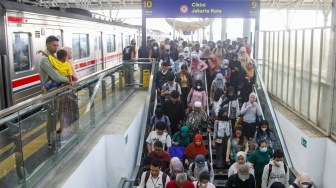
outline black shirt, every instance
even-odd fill
[[[239,178],[238,174],[232,174],[228,179],[226,183],[225,188],[255,188],[255,182],[254,178],[252,174],[249,174],[249,179],[243,181]]]
[[[167,115],[169,118],[171,125],[177,125],[180,123],[180,119],[181,121],[184,119],[185,115],[184,107],[180,100],[178,101],[174,104],[171,99],[163,102],[162,107],[164,115]]]

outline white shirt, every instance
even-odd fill
[[[208,182],[206,188],[216,188],[215,185],[211,184],[213,183]],[[195,188],[197,187],[197,183],[199,182],[196,181],[194,182],[193,183]],[[200,188],[200,183],[199,186]]]
[[[151,172],[150,175],[146,184],[145,185],[145,180],[146,172],[143,173],[141,177],[141,182],[139,186],[137,187],[140,188],[144,188],[146,185],[146,188],[163,188],[163,184],[162,180],[163,172],[160,171],[158,177],[156,178],[152,178]],[[165,188],[170,180],[169,176],[166,177]]]
[[[163,133],[162,135],[158,135],[156,131],[152,131],[148,136],[146,140],[147,143],[151,144],[151,147],[153,151],[154,149],[154,143],[157,141],[161,141],[163,145],[163,147],[164,149],[166,144],[168,148],[171,147],[171,139],[170,135],[166,134],[168,133]]]
[[[192,58],[193,55],[197,55],[199,60],[200,60],[200,55],[201,57],[202,52],[200,49],[199,52],[194,51],[190,53],[192,54],[190,55]]]

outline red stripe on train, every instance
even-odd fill
[[[12,81],[12,87],[14,88],[22,86],[33,82],[41,80],[40,79],[40,75],[38,74],[39,75],[35,75],[21,79],[16,80]]]
[[[20,17],[8,16],[7,18],[8,22],[21,23],[26,23],[27,21],[27,19]]]

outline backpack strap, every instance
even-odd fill
[[[273,165],[269,164],[269,169],[267,181],[267,186],[268,186],[270,175],[272,170],[272,166]]]
[[[210,163],[206,162],[208,167],[208,171],[210,174],[211,170],[211,166]]]
[[[150,175],[150,171],[147,171],[145,177],[145,188],[146,188],[146,185]]]
[[[192,176],[194,176],[195,164],[195,162],[193,162],[192,165]]]
[[[162,178],[163,188],[165,188],[166,184],[166,182],[167,174],[165,173],[164,172]]]

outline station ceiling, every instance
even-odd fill
[[[41,6],[50,7],[60,7],[64,8],[69,7],[73,7],[82,8],[90,10],[111,10],[137,9],[141,9],[141,0],[17,0],[18,2],[22,2],[29,3]],[[328,7],[331,7],[332,0],[261,0],[261,9],[288,9],[286,8],[295,9],[314,9],[318,8],[323,9],[323,8],[328,9]]]

